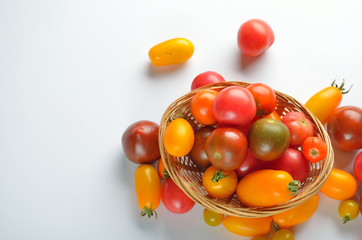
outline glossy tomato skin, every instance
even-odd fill
[[[272,161],[269,162],[269,168],[277,170],[282,170],[287,172],[292,176],[294,180],[299,180],[300,182],[304,182],[308,176],[310,171],[310,165],[309,161],[305,158],[303,154],[300,150],[292,148],[288,148],[281,157],[276,160]]]
[[[324,159],[327,155],[327,151],[328,151],[326,143],[320,138],[318,137],[307,137],[309,138],[305,139],[302,145],[302,150],[303,154],[311,163],[315,163],[320,161]]]
[[[272,236],[271,240],[293,240],[295,239],[294,235],[290,230],[286,229],[281,229],[277,231],[275,231],[272,235]]]
[[[337,109],[333,111],[328,119],[327,125],[327,129],[333,145],[339,149],[345,151],[351,151],[356,150],[362,148],[362,109],[358,107],[352,106],[344,106]]]
[[[216,129],[208,136],[205,147],[207,156],[210,161],[212,165],[223,170],[233,170],[239,167],[244,161],[246,157],[247,153],[248,145],[247,140],[244,134],[240,130],[233,128],[225,127],[221,127]]]
[[[219,73],[212,71],[206,71],[196,76],[193,81],[191,86],[191,90],[197,89],[197,88],[211,84],[221,82],[225,82],[225,79]]]
[[[224,214],[214,212],[206,208],[205,208],[203,212],[203,216],[205,223],[206,223],[210,226],[217,226],[221,224],[224,218]]]
[[[290,140],[290,135],[289,130],[286,125],[279,121],[274,119],[263,118],[258,120],[254,123],[249,131],[248,135],[248,139],[249,147],[253,154],[259,159],[266,161],[270,161],[275,160],[282,156],[288,147]]]
[[[213,166],[211,166],[204,172],[203,179],[203,186],[210,196],[217,198],[226,198],[234,194],[235,191],[238,183],[238,179],[236,174],[232,169],[231,171],[219,169]],[[223,177],[217,180],[215,180],[215,175],[218,171]]]
[[[359,206],[357,202],[353,200],[349,199],[351,200],[345,200],[340,203],[338,210],[339,214],[343,221],[343,223],[346,223],[356,218],[359,214]]]
[[[206,168],[210,166],[211,164],[207,156],[206,152],[206,148],[205,146],[207,138],[211,133],[214,129],[214,128],[207,126],[199,129],[195,130],[195,139],[193,147],[190,152],[189,155],[191,158],[195,163],[197,165],[202,168]]]
[[[185,213],[191,210],[195,204],[195,202],[190,199],[173,181],[171,178],[167,178],[164,183],[162,187],[162,201],[166,208],[171,212],[180,214]]]
[[[237,86],[231,86],[225,88],[219,92],[215,99],[213,107],[213,114],[214,116],[220,124],[228,126],[236,126],[245,125],[253,119],[256,114],[256,106],[254,98],[250,91],[243,87]]]
[[[337,169],[333,168],[330,174],[322,188],[319,191],[323,193],[329,197],[336,200],[345,200],[350,198],[354,196],[357,190],[357,183],[353,176],[347,172],[340,169]]]
[[[255,100],[256,104],[257,110],[256,114],[260,116],[267,115],[271,113],[275,110],[277,103],[276,95],[273,89],[267,85],[262,83],[256,83],[254,84],[250,84],[247,88],[252,94]]]
[[[301,146],[306,138],[313,136],[314,132],[314,129],[311,121],[301,112],[289,112],[282,118],[282,122],[287,126],[290,132],[291,137],[290,144],[291,147],[297,147]]]
[[[354,162],[353,168],[354,174],[357,180],[362,184],[362,152],[360,152],[357,156]]]
[[[244,177],[248,174],[257,170],[261,169],[265,169],[269,167],[269,165],[267,161],[263,161],[255,157],[249,148],[246,159],[241,166],[236,169],[235,170],[236,175],[237,173],[238,179],[242,179]]]
[[[248,56],[257,56],[261,54],[269,48],[273,44],[274,40],[274,34],[271,28],[265,21],[258,19],[252,19],[244,23],[243,23],[239,29],[237,39],[238,46],[242,53]]]
[[[219,92],[212,90],[206,89],[198,92],[192,97],[190,104],[191,113],[198,122],[204,125],[212,125],[216,123],[217,121],[213,115],[212,111],[215,98],[218,93]]]
[[[266,234],[271,230],[271,227],[272,217],[256,218],[247,218],[231,216],[226,216],[223,221],[223,224],[226,229],[231,232],[239,235],[248,237],[259,236]]]
[[[149,121],[139,121],[130,125],[125,131],[122,136],[122,144],[123,150],[128,159],[133,162],[141,164],[144,163],[151,163],[155,161],[160,158],[160,153],[158,143],[158,139],[159,125],[153,122]]]

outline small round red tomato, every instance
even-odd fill
[[[302,150],[304,156],[312,163],[315,163],[320,161],[326,157],[327,155],[327,146],[323,140],[321,138],[317,137],[309,137],[303,141]]]
[[[333,168],[330,174],[322,188],[319,190],[323,193],[329,197],[336,200],[345,200],[349,198],[353,197],[357,190],[357,183],[353,176],[347,172],[340,169],[337,169]]]
[[[200,87],[214,83],[223,82],[226,80],[218,73],[213,71],[206,71],[196,76],[193,81],[191,86],[191,90],[193,90]]]
[[[328,119],[327,125],[327,129],[333,145],[341,150],[346,151],[351,151],[356,150],[362,148],[362,109],[358,107],[352,106],[345,106],[337,109],[333,111],[330,115]]]
[[[242,164],[241,166],[236,169],[235,170],[236,175],[237,173],[238,179],[242,179],[244,177],[248,174],[255,171],[260,169],[264,169],[268,167],[267,161],[263,161],[255,157],[249,148],[246,159]]]
[[[205,147],[207,155],[212,165],[223,170],[233,170],[239,167],[244,161],[246,157],[247,153],[248,145],[247,140],[244,134],[240,130],[233,128],[226,127],[222,127],[214,130],[207,138]]]
[[[211,165],[211,164],[206,154],[205,146],[207,137],[209,136],[214,129],[214,128],[206,126],[199,129],[195,130],[195,139],[193,147],[190,152],[189,155],[196,165],[200,166],[198,167],[206,168]]]
[[[313,136],[314,132],[314,129],[311,121],[301,112],[289,112],[282,118],[282,122],[287,126],[290,132],[291,137],[290,144],[291,147],[298,147],[302,145],[304,140],[308,137]]]
[[[248,56],[256,56],[261,54],[269,48],[273,44],[274,40],[274,34],[271,28],[265,21],[258,19],[252,19],[244,23],[243,23],[239,29],[237,39],[238,46],[242,53]]]
[[[271,229],[272,216],[260,218],[249,218],[230,216],[226,216],[223,221],[223,224],[226,229],[231,232],[242,236],[246,236],[250,237],[263,235],[268,233]]]
[[[205,207],[203,214],[204,221],[210,226],[217,226],[221,224],[224,218],[224,214],[218,213],[217,213],[206,208]]]
[[[254,98],[250,91],[243,87],[237,86],[231,86],[225,88],[219,92],[215,99],[213,107],[213,114],[219,123],[223,125],[238,126],[246,124],[252,120],[256,114],[256,106]]]
[[[288,148],[282,156],[276,160],[272,161],[269,162],[269,167],[276,170],[282,170],[287,172],[292,176],[294,180],[299,180],[300,182],[304,182],[308,176],[310,171],[310,165],[309,161],[305,158],[302,152],[296,149],[292,148]]]
[[[353,168],[354,174],[357,180],[361,183],[362,183],[362,152],[360,152],[357,156],[354,162]]]
[[[169,177],[169,175],[166,169],[162,159],[161,158],[158,162],[157,167],[158,175],[164,180]]]
[[[122,144],[123,150],[128,159],[133,162],[138,163],[150,163],[155,161],[160,158],[160,153],[158,143],[158,139],[159,125],[153,122],[149,121],[138,121],[129,126],[125,131],[122,136]]]
[[[170,212],[177,213],[182,214],[180,213],[185,213],[191,210],[195,204],[195,202],[190,199],[173,181],[171,178],[167,178],[164,183],[162,187],[162,201],[165,206]]]
[[[256,104],[257,110],[256,114],[260,116],[267,115],[271,113],[275,110],[277,103],[276,95],[273,89],[270,87],[262,83],[256,83],[248,86],[247,88],[252,94],[255,100]]]
[[[190,105],[190,107],[192,114],[196,120],[200,123],[204,125],[212,125],[216,123],[217,122],[212,113],[213,104],[216,96],[218,93],[217,91],[206,89],[207,90],[202,90],[196,93],[191,100]]]
[[[202,181],[205,189],[208,194],[213,197],[218,198],[226,198],[232,195],[235,191],[238,183],[238,179],[236,174],[232,169],[231,171],[223,170],[217,168],[213,166],[210,166],[204,173]]]

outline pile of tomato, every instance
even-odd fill
[[[188,156],[203,172],[202,184],[206,192],[213,198],[228,198],[236,195],[246,207],[267,207],[286,202],[294,196],[309,176],[311,164],[323,160],[327,154],[327,147],[323,140],[317,136],[312,122],[301,112],[290,112],[280,115],[276,112],[278,101],[274,91],[268,84],[256,83],[246,87],[238,86],[229,86],[219,90],[205,89],[196,91],[189,105],[193,118],[203,126],[194,130],[187,119],[181,116],[170,120],[164,134],[164,139],[158,139],[159,125],[150,121],[139,121],[129,126],[123,134],[122,139],[123,150],[128,159],[140,165],[135,171],[135,184],[141,215],[153,216],[161,201],[168,210],[174,213],[187,213],[195,204],[170,178],[160,157],[159,141],[162,141],[167,152],[174,157]],[[327,130],[334,146],[344,151],[354,151],[362,148],[362,109],[355,106],[339,107],[343,95],[349,91],[344,89],[344,81],[339,87],[335,82],[313,95],[305,105],[319,120],[323,125],[327,123]],[[290,210],[266,218],[247,218],[228,216],[205,209],[203,215],[206,223],[211,226],[216,226],[222,223],[229,231],[244,236],[250,236],[254,239],[266,239],[263,235],[269,233],[273,224],[276,230],[271,239],[294,239],[293,234],[288,228],[308,220],[316,212],[319,201],[317,194],[304,203]],[[356,193],[358,182],[362,183],[362,152],[354,161],[354,176],[341,169],[332,169],[331,174],[320,191],[333,199],[342,200],[338,210],[341,217],[345,223],[357,217],[362,204],[351,199]],[[238,46],[244,55],[257,56],[267,50],[274,43],[274,35],[269,25],[261,20],[253,19],[243,24],[238,31]],[[194,45],[186,39],[172,39],[152,47],[149,53],[153,65],[159,66],[184,62],[193,55]],[[191,85],[191,90],[214,83],[226,81],[219,73],[208,71],[196,76]],[[157,170],[152,164],[158,160]]]

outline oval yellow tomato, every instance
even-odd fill
[[[357,190],[357,183],[354,177],[349,173],[343,170],[334,168],[331,172],[325,183],[321,189],[319,191],[323,193],[329,197],[336,200],[345,200],[354,196]]]
[[[192,127],[188,121],[182,118],[177,118],[170,123],[165,130],[164,139],[163,138],[165,148],[168,153],[173,156],[177,157],[181,157],[187,155],[191,150],[193,146],[194,142],[194,133]]]
[[[248,237],[259,236],[269,233],[271,229],[271,227],[272,217],[256,218],[247,218],[231,216],[226,216],[223,221],[223,224],[227,230],[235,234]]]
[[[194,49],[194,45],[189,40],[182,38],[175,38],[163,42],[156,45],[149,50],[149,57],[153,65],[157,66],[161,66],[181,63],[187,61],[193,55]]]

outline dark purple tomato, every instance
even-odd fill
[[[196,165],[200,166],[198,167],[206,168],[211,165],[211,164],[206,154],[205,145],[207,137],[209,136],[214,129],[215,128],[209,127],[203,127],[199,129],[198,129],[194,132],[195,136],[195,139],[193,147],[190,152],[189,155]]]
[[[247,155],[247,156],[245,161],[243,162],[241,166],[236,169],[235,170],[236,173],[238,177],[238,179],[241,179],[248,174],[254,171],[261,169],[265,169],[268,167],[268,163],[267,161],[263,161],[255,157],[249,149]]]

